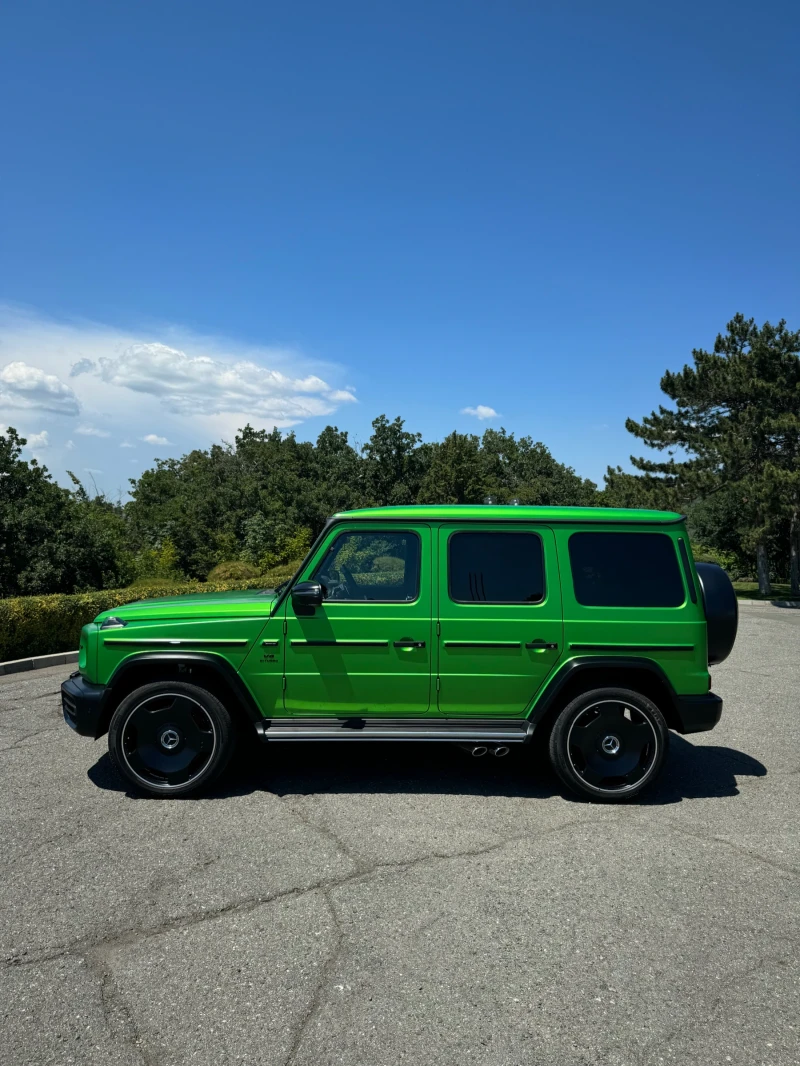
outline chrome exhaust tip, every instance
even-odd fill
[[[500,745],[490,749],[493,756],[500,758],[506,756],[509,752],[509,747],[504,745]]]
[[[488,749],[485,745],[476,745],[469,748],[470,752],[473,757],[479,757],[483,756],[487,753]]]

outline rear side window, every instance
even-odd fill
[[[631,607],[677,607],[684,603],[685,595],[673,540],[665,534],[648,533],[582,532],[571,535],[569,542],[569,551],[575,596],[579,604],[590,606]]]
[[[542,543],[538,535],[521,532],[476,532],[456,532],[449,539],[449,595],[452,602],[469,603],[520,604],[541,602],[544,597],[544,581]]]

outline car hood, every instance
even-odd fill
[[[94,622],[101,623],[106,618],[112,616],[131,621],[155,619],[189,618],[196,619],[205,618],[269,616],[277,598],[275,589],[220,592],[194,593],[176,596],[150,598],[128,603],[105,611],[98,615]]]

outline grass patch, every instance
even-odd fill
[[[775,600],[800,600],[800,596],[792,595],[789,583],[772,583],[772,593],[768,596],[762,596],[758,590],[758,583],[754,581],[734,581],[733,586],[738,598],[764,600],[768,601]]]

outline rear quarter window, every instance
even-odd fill
[[[678,607],[684,603],[685,593],[674,543],[668,535],[659,533],[587,532],[574,533],[569,539],[569,552],[575,598],[579,604],[587,606],[632,607]]]

